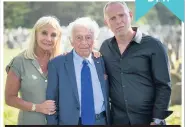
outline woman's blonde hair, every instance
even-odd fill
[[[24,54],[24,57],[28,59],[35,59],[36,55],[35,54],[35,49],[37,45],[36,38],[36,31],[37,31],[42,27],[45,25],[49,25],[48,24],[55,28],[58,32],[59,32],[57,36],[58,36],[58,39],[56,44],[54,48],[50,57],[51,60],[54,56],[55,57],[61,53],[61,38],[62,34],[61,27],[59,21],[56,17],[52,16],[45,16],[38,19],[38,20],[35,24],[31,32],[30,37],[28,41],[29,44],[27,49],[26,50]]]

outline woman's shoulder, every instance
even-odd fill
[[[20,68],[22,61],[25,59],[24,54],[25,51],[20,52],[19,54],[12,58],[8,64],[5,69],[6,69],[6,73],[7,72],[9,71],[11,67]]]
[[[25,54],[25,50],[21,52],[12,59],[16,59],[21,60],[25,59],[25,55],[23,54]]]
[[[20,62],[24,59],[25,59],[24,53],[26,52],[24,51],[23,51],[19,53],[10,60],[10,63],[15,61]]]

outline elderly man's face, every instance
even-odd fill
[[[89,29],[84,26],[78,25],[74,27],[72,37],[72,45],[79,56],[80,55],[82,57],[88,57],[92,51],[93,46],[94,42],[94,33]]]

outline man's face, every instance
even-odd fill
[[[72,39],[72,45],[74,48],[74,49],[77,53],[79,55],[82,57],[88,57],[92,51],[94,42],[94,33],[89,29],[84,26],[78,25],[79,26],[75,26],[73,30]]]
[[[105,11],[105,23],[111,30],[115,35],[115,36],[126,35],[131,26],[132,13],[120,3],[116,3],[112,4],[108,5],[108,6]]]

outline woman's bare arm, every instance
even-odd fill
[[[31,102],[24,101],[24,100],[18,97],[18,93],[21,85],[20,80],[20,78],[16,76],[16,74],[12,71],[10,70],[8,73],[6,82],[5,93],[5,100],[7,104],[7,105],[17,108],[21,110],[28,111],[32,111],[32,109],[33,103]],[[55,108],[56,110],[55,104],[53,100],[46,100],[46,101],[40,104],[36,104],[36,112],[40,112],[44,114],[54,114],[55,112]]]

